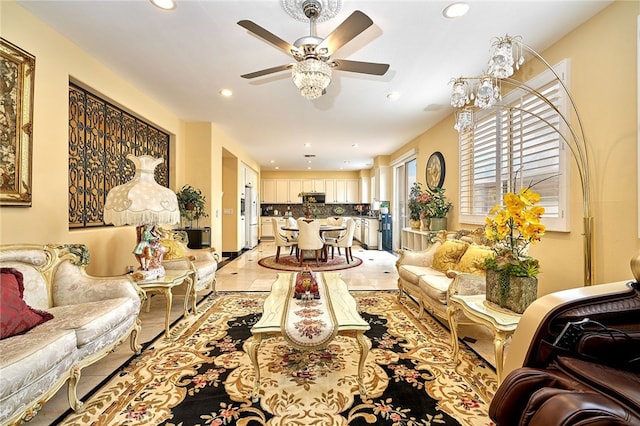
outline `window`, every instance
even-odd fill
[[[150,155],[157,158],[162,157],[165,161],[154,170],[157,183],[168,187],[169,179],[169,135],[82,88],[70,83],[69,90],[69,228],[83,228],[105,226],[103,219],[103,212],[106,196],[110,189],[131,179],[135,172],[135,166],[125,157],[130,153],[136,155]]]
[[[460,134],[460,221],[466,223],[482,224],[493,206],[500,203],[505,193],[532,185],[541,196],[540,205],[545,208],[544,222],[549,230],[568,231],[567,190],[569,182],[569,169],[566,158],[567,147],[561,135],[568,138],[566,127],[560,114],[539,96],[522,89],[517,89],[503,98],[500,108],[477,111],[473,128]],[[547,71],[526,84],[546,98],[566,117],[566,93],[551,71]],[[567,75],[565,61],[553,68],[562,79]]]

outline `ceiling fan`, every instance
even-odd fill
[[[389,68],[389,64],[355,61],[340,59],[332,59],[331,55],[372,25],[373,21],[365,14],[358,10],[354,12],[324,39],[318,37],[314,34],[315,24],[321,12],[321,3],[316,0],[307,0],[302,3],[303,14],[309,19],[310,27],[310,35],[302,37],[291,44],[251,21],[247,20],[238,21],[239,25],[293,57],[296,62],[273,67],[242,75],[243,78],[251,79],[282,71],[292,69],[292,78],[302,95],[308,99],[315,99],[326,93],[326,89],[331,80],[331,71],[336,70],[375,75],[384,75]]]

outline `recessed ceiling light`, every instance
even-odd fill
[[[456,2],[458,3],[453,3],[447,6],[443,11],[443,16],[447,18],[457,18],[463,16],[467,13],[469,9],[469,4],[462,2]]]
[[[272,164],[275,163],[275,160],[270,160],[271,165]]]
[[[311,170],[311,169],[310,165],[308,168],[307,166],[307,170]]]
[[[278,170],[279,170],[279,166],[276,166],[275,169]]]
[[[220,95],[224,97],[230,97],[234,94],[233,93],[231,89],[228,89],[224,88],[226,89],[221,89],[219,92]]]
[[[176,8],[176,4],[175,0],[150,0],[152,4],[161,9],[166,10],[172,10]]]
[[[395,101],[399,99],[400,95],[399,93],[394,91],[387,94],[387,96],[386,96],[389,101]]]
[[[311,146],[311,143],[305,143],[304,146],[305,147],[307,148]]]
[[[352,144],[353,149],[354,148],[358,148],[360,146],[357,144]]]

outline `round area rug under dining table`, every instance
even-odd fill
[[[329,258],[327,262],[319,261],[317,267],[316,265],[315,258],[306,258],[301,266],[307,266],[314,271],[332,271],[352,268],[360,266],[363,262],[361,259],[354,256],[352,261],[347,264],[345,257],[336,255],[334,259]],[[275,256],[270,256],[263,258],[258,261],[259,265],[271,269],[287,271],[299,271],[301,268],[299,261],[294,255],[289,256],[285,255],[281,255],[276,264]]]

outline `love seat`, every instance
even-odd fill
[[[483,227],[473,231],[464,230],[435,232],[431,234],[431,245],[424,251],[397,250],[400,256],[396,263],[398,274],[399,301],[406,295],[412,296],[419,305],[419,319],[425,310],[447,323],[447,310],[449,296],[453,294],[472,295],[486,293],[484,261],[488,256],[493,256],[493,251],[487,246]],[[459,313],[461,323],[467,321],[463,315]]]
[[[190,270],[194,272],[195,278],[192,303],[193,310],[195,313],[195,300],[197,292],[207,289],[207,290],[215,292],[216,274],[220,259],[218,254],[214,248],[192,249],[188,247],[188,236],[185,231],[160,228],[161,237],[160,242],[165,249],[162,262],[162,266],[167,270]]]
[[[1,283],[0,312],[2,337],[0,341],[0,424],[17,424],[31,419],[45,403],[68,381],[68,398],[71,408],[77,411],[83,407],[76,394],[76,388],[83,368],[98,361],[112,351],[130,335],[131,350],[139,354],[141,347],[136,340],[141,326],[138,318],[144,293],[126,277],[91,277],[84,270],[90,258],[85,245],[1,245],[0,250]]]

